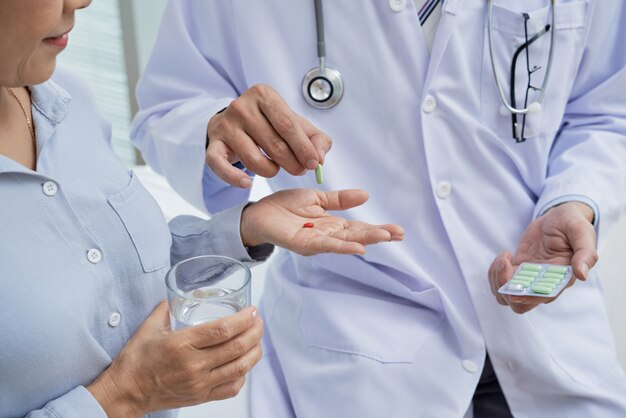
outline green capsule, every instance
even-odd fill
[[[539,278],[535,283],[535,284],[540,285],[546,285],[555,286],[559,284],[560,284],[561,280],[560,279],[544,278]]]
[[[563,274],[551,273],[544,273],[542,277],[542,278],[546,278],[562,280],[564,277],[564,275]]]
[[[322,184],[324,180],[323,176],[322,165],[323,164],[318,164],[318,165],[315,170],[316,180],[317,184]]]
[[[543,294],[550,294],[554,290],[554,286],[539,285],[535,285],[531,287],[531,289],[534,293]]]
[[[561,266],[553,265],[548,267],[547,268],[547,272],[554,273],[566,274],[568,272],[568,268],[565,266]]]
[[[516,275],[519,276],[525,276],[533,278],[537,277],[539,273],[535,271],[529,271],[519,270]]]
[[[529,263],[525,263],[521,266],[521,270],[524,271],[533,271],[538,272],[542,270],[542,269],[541,265],[537,264]]]

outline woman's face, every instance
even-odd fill
[[[17,87],[36,84],[46,81],[53,73],[56,63],[56,56],[66,47],[68,40],[68,32],[72,29],[74,22],[74,11],[89,5],[92,0],[0,0],[0,86],[11,87]]]

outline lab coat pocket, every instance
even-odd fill
[[[169,266],[170,260],[171,234],[160,208],[156,201],[143,186],[137,177],[132,172],[130,182],[126,188],[108,198],[109,203],[121,220],[136,250],[144,272],[152,272]]]
[[[573,381],[590,388],[597,388],[620,367],[617,357],[612,333],[604,304],[604,298],[598,286],[598,277],[593,273],[586,282],[579,282],[564,291],[556,302],[541,306],[528,317],[535,332],[536,344],[543,345],[544,351],[561,370]]]
[[[511,113],[505,110],[499,97],[492,67],[492,59],[505,99],[517,108],[527,107],[538,99],[546,75],[552,32],[553,28],[542,34],[542,29],[551,24],[551,8],[547,7],[529,11],[523,2],[515,2],[523,6],[518,10],[512,10],[494,3],[492,17],[493,55],[490,51],[488,36],[488,22],[485,18],[485,26],[482,63],[481,100],[481,120],[486,127],[511,144],[515,144],[514,137],[514,129],[526,139],[556,132],[559,127],[582,56],[587,23],[590,17],[588,1],[573,0],[568,2],[559,2],[555,7],[555,24],[556,28],[552,64],[542,104],[542,112],[517,116],[517,128],[515,127]],[[537,34],[541,35],[525,49],[520,47]],[[515,81],[511,90],[513,75]]]
[[[412,300],[401,299],[372,289],[366,291],[358,286],[359,291],[350,292],[325,290],[310,288],[302,288],[303,293],[300,326],[303,339],[307,345],[335,352],[364,357],[383,363],[410,363],[414,362],[422,345],[432,337],[443,320],[442,307],[438,292],[435,288],[427,288],[417,292],[412,292]],[[338,276],[330,280],[345,280]],[[366,272],[353,271],[355,275]]]

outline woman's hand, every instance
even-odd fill
[[[112,363],[88,388],[110,418],[127,418],[140,417],[156,410],[177,408],[235,396],[244,384],[246,374],[261,358],[261,341],[264,326],[255,308],[247,308],[234,315],[211,322],[171,332],[167,302],[162,302],[155,309]]]
[[[309,255],[328,252],[347,254],[364,254],[366,245],[388,241],[398,241],[403,239],[404,231],[398,224],[374,225],[357,221],[348,220],[329,214],[328,210],[346,210],[367,202],[368,196],[364,190],[348,190],[327,192],[310,189],[292,189],[274,193],[247,207],[242,214],[241,233],[243,244],[248,246],[271,243],[302,255]],[[313,227],[308,228],[302,227],[306,223],[312,223]]]

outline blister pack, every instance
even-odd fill
[[[566,266],[550,264],[526,263],[522,263],[518,268],[514,276],[497,291],[503,294],[521,296],[553,297],[559,294],[564,287],[568,284],[573,274],[571,266]]]

